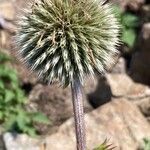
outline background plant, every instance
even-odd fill
[[[144,140],[144,144],[142,150],[150,150],[150,138],[145,138]]]
[[[5,63],[11,60],[11,58],[5,54],[1,53],[0,54],[0,122],[3,126],[5,130],[10,131],[15,131],[23,133],[26,133],[32,136],[36,134],[37,132],[33,125],[33,123],[41,123],[48,124],[49,122],[46,116],[43,114],[39,112],[28,112],[25,108],[25,107],[27,103],[27,99],[23,91],[20,87],[19,82],[16,71],[15,71],[9,67],[7,67],[9,66]]]
[[[115,147],[114,148],[113,144],[108,144],[108,140],[105,140],[101,145],[96,148],[93,149],[96,150],[113,150]]]
[[[119,7],[115,5],[114,8],[114,12],[115,12],[117,17],[119,21],[122,26],[121,37],[122,42],[130,48],[134,48],[133,47],[135,43],[136,38],[137,40],[137,33],[136,31],[139,26],[140,22],[139,17],[136,15],[129,12],[123,12]]]

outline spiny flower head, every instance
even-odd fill
[[[70,84],[75,78],[79,79],[82,84],[84,82],[84,78],[88,75],[94,75],[94,71],[96,70],[101,73],[104,73],[106,68],[113,63],[114,58],[113,56],[117,53],[116,46],[119,42],[118,36],[119,32],[119,28],[117,20],[109,4],[104,4],[103,0],[38,0],[32,5],[31,9],[27,9],[24,14],[20,19],[18,32],[16,37],[18,45],[20,49],[19,51],[21,54],[23,59],[31,69],[37,71],[39,76],[45,81],[51,83],[55,81],[60,81],[61,85],[66,86]]]

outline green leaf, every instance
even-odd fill
[[[10,131],[14,130],[17,132],[21,132],[26,133],[32,136],[35,136],[36,134],[36,130],[34,126],[33,125],[33,120],[38,123],[38,122],[47,124],[50,122],[49,121],[46,117],[46,116],[40,113],[33,113],[29,112],[25,109],[25,105],[27,102],[24,92],[20,87],[19,85],[19,81],[17,76],[16,71],[15,71],[7,66],[6,64],[1,64],[1,62],[0,63],[0,120],[2,124],[6,131]],[[0,54],[0,61],[4,60],[4,57],[1,57],[1,52]]]
[[[30,122],[31,124],[31,119],[30,118],[27,114],[27,113],[22,110],[17,109],[19,110],[18,113],[19,113],[17,117],[16,118],[17,123],[20,130],[23,130]]]
[[[0,120],[4,119],[3,118],[3,112],[0,111]]]
[[[50,124],[50,122],[48,118],[46,117],[47,116],[42,113],[38,112],[36,113],[34,113],[33,116],[33,121],[35,122],[47,124]]]
[[[136,34],[134,30],[132,29],[127,29],[123,31],[122,37],[122,41],[126,44],[128,45],[126,46],[130,46],[128,47],[132,48],[135,42],[136,36]]]
[[[9,75],[8,76],[11,81],[16,82],[18,81],[18,76],[17,78],[16,72],[15,72],[11,70],[9,70]]]
[[[3,99],[3,97],[4,91],[0,90],[0,100],[4,100]],[[0,102],[1,102],[2,101],[0,101]]]
[[[1,79],[0,82],[0,89],[4,89],[4,83]]]
[[[122,17],[122,21],[123,25],[124,25],[128,28],[134,28],[139,26],[139,18],[136,16],[129,13],[125,13]]]
[[[4,100],[6,103],[9,102],[13,100],[15,96],[13,92],[14,91],[9,90],[5,90],[5,99]]]
[[[115,148],[113,147],[112,147],[111,143],[110,145],[102,144],[100,146],[92,150],[113,150]]]
[[[19,103],[25,104],[25,102],[26,102],[24,93],[21,89],[17,88],[15,92],[16,92],[16,101]]]
[[[94,149],[95,150],[106,150],[104,146],[102,145],[100,145],[100,146]]]
[[[13,130],[14,127],[16,123],[16,116],[13,114],[9,114],[9,117],[7,118],[6,119],[3,126],[4,126],[5,130],[8,131]]]
[[[150,150],[150,139],[146,138],[144,140],[144,145],[143,149],[146,150]]]
[[[109,141],[106,139],[100,146],[94,149],[95,150],[112,150],[116,147],[112,145],[114,144],[108,144]]]
[[[31,126],[27,126],[23,128],[23,132],[26,133],[32,137],[36,137],[37,134],[35,128],[34,128]]]
[[[7,54],[1,53],[0,54],[0,63],[8,61],[12,60],[11,59]]]
[[[118,19],[120,19],[122,14],[122,11],[120,7],[116,5],[113,5],[114,14],[115,14]]]

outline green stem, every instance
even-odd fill
[[[81,83],[78,79],[74,79],[76,80],[72,83],[72,87],[73,103],[74,116],[75,124],[76,134],[77,150],[86,150],[86,144],[85,131],[84,114],[83,102],[82,87]]]

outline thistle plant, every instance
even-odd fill
[[[27,65],[32,70],[36,71],[39,77],[45,82],[49,84],[57,81],[64,87],[71,85],[73,97],[73,104],[75,120],[76,131],[77,147],[78,150],[85,150],[86,148],[84,117],[82,95],[82,87],[84,83],[85,78],[89,76],[93,77],[96,70],[102,74],[104,74],[107,67],[114,63],[114,57],[118,52],[116,49],[116,47],[119,42],[118,38],[119,30],[118,32],[119,26],[117,20],[114,15],[109,4],[104,4],[104,0],[37,0],[33,4],[29,5],[32,7],[26,9],[23,15],[20,17],[19,22],[18,32],[16,38],[19,49],[19,53],[21,54],[22,58]]]
[[[95,150],[113,150],[117,147],[113,146],[113,144],[108,144],[109,142],[110,141],[106,139],[100,146],[94,149]]]

